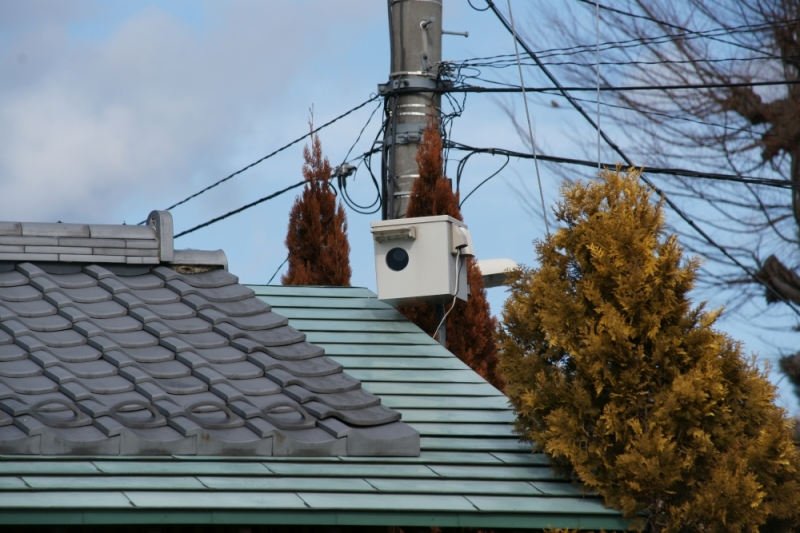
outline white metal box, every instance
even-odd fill
[[[435,216],[371,222],[374,243],[378,298],[392,305],[439,304],[451,301],[454,296],[466,301],[468,296],[466,257],[475,255],[469,230],[465,224],[449,216]]]

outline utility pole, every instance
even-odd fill
[[[432,89],[438,86],[438,71],[442,54],[442,0],[388,0],[391,53],[389,81],[379,86],[379,92],[386,95],[385,104],[386,127],[384,133],[382,156],[382,216],[383,220],[404,218],[413,182],[419,175],[415,157],[420,140],[433,110],[438,121],[440,110],[440,97],[437,93],[417,92],[410,94],[391,94],[397,89]]]
[[[414,180],[420,176],[416,158],[418,146],[432,112],[439,121],[441,96],[433,92],[416,92],[408,94],[391,94],[398,89],[433,89],[439,87],[438,72],[442,54],[442,0],[387,0],[388,6],[391,56],[389,82],[379,86],[379,92],[386,95],[385,104],[385,126],[382,151],[382,220],[404,218]],[[443,323],[437,335],[440,344],[446,347],[446,331]],[[444,305],[436,305],[437,324],[444,316]]]

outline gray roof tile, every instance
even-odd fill
[[[61,237],[57,239],[60,246],[79,247],[113,247],[126,248],[126,241],[122,239],[87,238],[81,238]]]
[[[44,300],[32,300],[34,301],[22,302],[15,302],[3,301],[2,305],[21,317],[34,317],[51,315],[56,313],[57,309],[50,303]]]
[[[182,301],[190,306],[197,311],[205,309],[213,309],[232,317],[239,317],[256,315],[270,310],[270,307],[264,302],[257,298],[252,298],[238,301],[222,302],[213,302],[197,294],[191,294],[182,298]]]
[[[151,347],[133,349],[129,348],[122,350],[120,350],[130,357],[135,361],[139,363],[155,363],[169,361],[175,359],[175,352],[165,347],[160,345],[150,346]]]
[[[122,333],[126,332],[139,331],[143,329],[143,323],[130,316],[120,316],[118,317],[106,318],[90,319],[89,321],[103,331],[114,333]]]
[[[300,361],[317,357],[324,354],[324,350],[317,346],[307,342],[300,342],[281,346],[269,347],[264,351],[279,360],[292,361]]]
[[[210,363],[217,363],[222,364],[231,363],[244,360],[248,357],[246,354],[232,346],[225,346],[220,348],[202,349],[194,350],[194,352]]]
[[[87,343],[87,339],[82,335],[73,329],[74,330],[68,330],[52,332],[45,332],[31,331],[30,336],[39,340],[44,343],[47,347],[58,348],[79,346]]]
[[[200,288],[217,288],[239,283],[238,277],[223,269],[216,269],[201,273],[189,275],[182,274],[166,267],[157,267],[153,269],[153,273],[165,281],[180,280],[193,287]]]
[[[140,226],[134,225],[116,225],[90,224],[88,227],[92,238],[133,239],[155,240],[156,236],[152,227],[145,225]]]
[[[180,319],[193,317],[196,313],[193,309],[184,303],[179,302],[177,303],[158,305],[151,305],[146,308],[163,319]]]
[[[25,358],[28,352],[19,346],[15,345],[0,345],[0,361],[12,361]]]
[[[240,336],[257,343],[265,347],[280,347],[305,341],[305,334],[289,326],[281,326],[272,329],[252,331],[235,328],[237,331],[235,335],[231,335],[231,338],[236,338]],[[219,328],[230,325],[222,324],[214,327]]]
[[[99,359],[97,360],[78,363],[60,362],[59,364],[68,370],[77,377],[91,379],[110,376],[117,374],[117,367],[105,360]]]
[[[179,360],[171,360],[173,361],[168,361],[152,363],[138,363],[139,368],[140,368],[149,375],[155,378],[175,378],[187,376],[191,374],[191,368]]]
[[[276,368],[282,369],[295,376],[312,377],[323,376],[336,373],[341,372],[343,368],[341,364],[337,363],[326,356],[320,356],[300,361],[288,361],[276,359],[264,352],[254,352],[247,355],[247,359],[261,368],[265,370],[270,370]]]
[[[17,271],[1,272],[0,275],[0,287],[11,287],[16,286],[28,284],[29,280],[25,275]]]
[[[22,233],[21,223],[17,222],[0,222],[0,235],[21,235]]]
[[[66,224],[36,223],[22,222],[22,236],[53,237],[90,237],[89,226],[84,224]]]
[[[4,377],[2,379],[3,383],[16,393],[37,395],[49,392],[58,392],[59,388],[58,384],[46,376],[34,376],[18,378]]]
[[[34,237],[12,236],[0,236],[0,244],[7,245],[58,245],[59,243],[58,238],[52,237]]]
[[[7,302],[26,302],[42,299],[42,293],[35,288],[29,285],[19,285],[21,286],[4,287],[0,287],[0,300]]]
[[[370,453],[389,450],[405,456],[419,453],[418,433],[398,421],[400,414],[381,405],[378,397],[362,389],[359,381],[342,372],[342,366],[325,356],[323,349],[305,341],[305,334],[287,325],[287,321],[224,269],[186,275],[163,265],[151,266],[48,263],[0,263],[0,452],[70,454],[269,454],[288,455]],[[28,246],[80,247],[156,250],[152,228],[99,227],[97,232],[80,225],[44,225],[30,230],[44,235],[13,235],[6,238],[60,239],[58,243],[34,241]],[[151,236],[129,246],[130,235]],[[94,239],[116,239],[99,244]],[[361,431],[375,427],[378,432]]]
[[[40,375],[43,373],[43,368],[30,359],[19,359],[10,361],[0,362],[0,376],[5,377],[26,377]]]
[[[133,290],[131,291],[134,296],[146,304],[153,304],[157,305],[164,304],[175,303],[180,301],[180,296],[167,288],[156,288],[154,289],[145,289]]]
[[[32,331],[47,332],[59,331],[71,328],[74,322],[62,316],[56,315],[52,315],[41,317],[25,317],[14,315],[15,321],[19,322]],[[0,320],[7,316],[3,311],[2,306],[0,306]]]
[[[248,397],[263,396],[278,393],[282,388],[270,380],[263,377],[250,379],[229,381],[227,383],[236,389],[248,395]]]
[[[312,392],[298,385],[290,385],[283,388],[283,393],[301,404],[311,401],[317,401],[335,409],[353,409],[369,407],[381,404],[380,398],[362,389],[358,389],[351,391],[340,393],[325,394]]]
[[[61,361],[69,363],[79,363],[97,360],[102,357],[102,353],[96,349],[88,345],[85,344],[72,347],[46,347],[45,350],[57,358]]]
[[[91,303],[87,304],[83,303],[76,303],[75,307],[90,317],[98,319],[120,317],[118,316],[123,316],[127,313],[127,309],[115,301],[105,301],[97,303]]]
[[[212,368],[224,376],[228,379],[238,380],[251,379],[263,376],[264,374],[264,370],[256,365],[247,361],[242,361],[226,364],[213,364]]]
[[[111,300],[112,298],[109,293],[98,286],[90,287],[75,289],[61,288],[62,292],[74,302],[79,303],[97,303]]]

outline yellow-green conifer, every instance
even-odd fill
[[[774,405],[775,390],[752,358],[743,357],[741,345],[712,327],[720,312],[692,306],[689,295],[695,281],[698,259],[684,259],[675,235],[666,235],[662,205],[651,202],[651,192],[639,183],[638,171],[602,171],[599,180],[562,187],[562,200],[555,210],[562,227],[543,241],[536,241],[539,268],[521,268],[512,277],[500,340],[500,368],[507,382],[506,393],[517,411],[517,430],[523,439],[550,456],[556,468],[603,495],[607,505],[623,510],[628,518],[642,517],[651,532],[687,532],[788,531],[797,526],[800,507],[799,457],[790,437],[790,423],[782,410]]]

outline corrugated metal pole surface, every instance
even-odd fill
[[[383,220],[404,218],[413,181],[418,175],[418,168],[415,158],[419,141],[430,116],[432,103],[437,119],[440,111],[440,96],[435,93],[392,94],[393,90],[407,88],[425,89],[438,87],[437,76],[442,53],[442,0],[388,0],[391,53],[389,82],[381,87],[381,92],[387,94],[386,105],[387,128],[384,136],[383,165]]]

